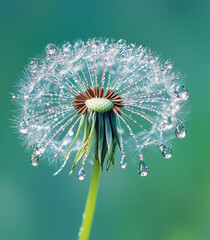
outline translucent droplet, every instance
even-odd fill
[[[63,44],[63,52],[67,53],[68,51],[69,53],[71,45],[68,41],[67,43]]]
[[[120,45],[125,45],[126,44],[126,40],[125,39],[121,39],[116,43]]]
[[[149,173],[149,168],[144,162],[140,162],[139,167],[139,175],[143,177],[147,176]]]
[[[141,55],[145,50],[147,48],[143,45],[141,45],[137,48],[136,53],[137,55]]]
[[[56,53],[57,52],[57,48],[55,44],[49,43],[51,44],[48,44],[45,48],[46,54],[48,55],[52,55]]]
[[[67,70],[65,66],[65,65],[58,63],[56,67],[56,70],[61,74],[65,74]]]
[[[186,136],[186,128],[182,125],[178,125],[175,130],[175,135],[179,138],[185,138]]]
[[[173,67],[173,62],[169,60],[168,59],[165,63],[165,68],[168,69],[172,69]]]
[[[71,129],[69,132],[69,136],[73,136],[74,134],[74,133]]]
[[[13,99],[17,98],[16,97],[14,93],[11,93],[12,100]]]
[[[179,99],[186,100],[188,97],[188,91],[185,86],[181,85],[183,86],[177,86],[174,92],[175,97]]]
[[[128,51],[132,52],[135,46],[133,45],[135,44],[131,44],[127,46],[127,51]]]
[[[31,165],[34,166],[38,166],[39,162],[39,156],[35,154],[32,154],[30,160]]]
[[[28,130],[27,122],[24,120],[20,123],[19,128],[19,132],[24,133],[22,134],[26,134]]]
[[[160,149],[162,152],[162,156],[163,154],[164,158],[168,158],[167,159],[172,157],[172,149],[163,145],[162,146],[161,144]]]
[[[169,129],[173,128],[174,125],[173,124],[171,117],[166,118],[168,119],[164,119],[163,124],[165,129]]]
[[[28,65],[28,69],[33,73],[35,73],[36,72],[38,67],[38,63],[37,59],[33,59]]]
[[[120,162],[120,167],[123,169],[125,169],[127,165],[127,163],[125,159],[126,158],[122,158]]]
[[[78,50],[84,47],[84,42],[82,40],[78,40],[75,44],[74,46],[75,50]],[[96,45],[98,44],[94,41],[92,45]]]
[[[80,181],[84,180],[85,176],[85,172],[83,166],[78,172],[78,178]]]

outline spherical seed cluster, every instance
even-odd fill
[[[108,99],[104,98],[93,98],[86,100],[85,103],[87,107],[87,108],[97,112],[102,113],[110,111],[114,105],[112,101]]]
[[[141,45],[127,44],[125,40],[114,41],[107,39],[90,39],[85,43],[79,40],[73,45],[67,42],[58,47],[53,44],[48,44],[45,49],[46,54],[39,58],[33,59],[26,68],[19,86],[18,94],[12,94],[12,98],[16,100],[22,111],[18,118],[18,126],[20,133],[25,135],[27,145],[34,148],[31,158],[31,164],[36,167],[41,159],[48,159],[50,164],[61,164],[56,173],[61,171],[68,159],[72,159],[74,152],[82,147],[83,136],[77,134],[81,127],[80,122],[88,115],[92,124],[94,120],[94,112],[101,111],[106,104],[104,100],[99,100],[103,96],[115,103],[112,110],[115,114],[116,123],[111,119],[110,115],[102,120],[107,122],[107,126],[111,123],[115,123],[118,133],[114,132],[114,136],[119,135],[120,143],[120,151],[123,157],[119,161],[122,168],[127,166],[125,155],[126,151],[131,151],[140,159],[139,172],[140,176],[146,176],[150,170],[143,160],[142,150],[149,145],[154,145],[158,147],[166,159],[172,156],[172,151],[169,146],[171,139],[175,136],[182,138],[186,136],[186,130],[183,122],[186,115],[184,108],[188,95],[188,91],[182,82],[180,73],[174,70],[173,63],[169,61],[163,62],[148,49]],[[89,143],[91,139],[87,137],[83,154],[82,169],[84,170],[84,163],[89,151]],[[95,101],[104,101],[100,107]],[[110,102],[105,110],[111,108]],[[91,103],[87,108],[85,103],[88,97],[87,105]],[[101,93],[102,89],[106,94]]]

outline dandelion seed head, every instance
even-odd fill
[[[172,151],[169,147],[171,140],[174,136],[181,138],[186,137],[186,130],[184,125],[185,105],[189,96],[188,90],[183,83],[181,75],[175,70],[172,61],[163,61],[143,45],[139,46],[127,43],[122,39],[116,42],[109,39],[97,39],[93,38],[84,43],[81,39],[73,44],[67,42],[60,46],[50,43],[45,48],[45,53],[42,57],[31,59],[23,74],[19,84],[17,94],[12,94],[12,99],[18,104],[20,111],[18,126],[19,132],[24,135],[28,146],[34,148],[30,161],[33,166],[37,166],[42,159],[47,159],[49,163],[58,166],[57,174],[62,170],[72,153],[78,151],[72,168],[80,161],[82,165],[77,177],[81,180],[85,178],[84,165],[91,148],[92,136],[96,135],[98,139],[98,157],[102,167],[105,157],[107,161],[107,171],[110,164],[114,165],[114,150],[118,144],[122,157],[119,161],[121,168],[127,167],[126,151],[137,151],[139,158],[139,175],[146,176],[149,172],[149,168],[143,161],[142,150],[149,145],[156,145],[166,159],[172,156]]]

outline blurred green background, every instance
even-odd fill
[[[12,104],[9,93],[14,91],[14,86],[28,59],[42,53],[46,44],[51,42],[58,44],[64,41],[72,41],[80,38],[86,40],[90,37],[108,37],[116,39],[125,38],[129,43],[143,44],[151,48],[165,59],[171,58],[175,63],[175,67],[179,69],[185,76],[186,84],[190,92],[191,112],[186,123],[188,134],[186,140],[175,140],[174,147],[174,155],[172,159],[163,159],[157,151],[149,154],[150,175],[146,178],[141,178],[137,173],[137,164],[130,163],[125,171],[117,167],[101,174],[98,199],[90,240],[129,240],[210,240],[210,234],[210,126],[210,99],[209,95],[210,83],[210,1],[199,0],[195,1],[177,0],[146,0],[142,1],[134,0],[79,1],[31,0],[20,1],[16,0],[0,0],[0,110],[0,157],[0,240],[51,239],[76,240],[88,190],[89,182],[89,176],[82,182],[78,181],[76,175],[69,177],[67,168],[57,177],[52,176],[53,170],[48,167],[47,163],[40,164],[38,168],[33,168],[29,163],[30,152],[26,152],[21,145],[17,135],[11,127],[11,120],[16,107]],[[90,167],[86,175],[90,175]]]

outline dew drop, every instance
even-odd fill
[[[168,60],[165,62],[165,68],[168,69],[172,69],[173,67],[173,62],[172,62]]]
[[[69,136],[73,136],[74,134],[75,133],[71,130],[70,132],[69,130]]]
[[[61,74],[65,74],[67,70],[65,66],[65,65],[58,63],[56,67],[56,70]]]
[[[78,178],[80,181],[84,180],[85,176],[85,172],[83,166],[78,172]]]
[[[123,156],[120,162],[120,167],[123,169],[125,169],[127,165],[127,162]]]
[[[63,44],[63,52],[67,53],[68,51],[69,53],[71,45],[68,41],[67,43]]]
[[[163,157],[167,159],[172,157],[172,149],[166,146],[162,145],[161,144],[160,149],[162,151],[162,155],[165,156]]]
[[[51,44],[48,44],[45,48],[46,54],[48,55],[52,55],[56,53],[57,52],[57,48],[55,44],[49,43]]]
[[[149,168],[144,162],[140,162],[139,167],[138,171],[139,169],[139,175],[143,177],[147,176],[149,173]]]
[[[35,154],[32,154],[30,160],[31,165],[34,166],[38,166],[39,162],[39,156]]]
[[[126,44],[126,40],[125,39],[121,39],[116,43],[120,45],[125,45]]]
[[[24,120],[20,123],[19,128],[19,132],[24,133],[22,134],[26,134],[28,130],[27,122]]]
[[[136,53],[137,55],[141,55],[145,50],[147,48],[143,45],[141,45],[137,48]]]
[[[11,93],[12,100],[13,99],[17,98],[16,97],[14,93]]]
[[[184,85],[180,86],[177,86],[174,92],[175,97],[179,99],[186,100],[188,97],[188,91]]]
[[[179,138],[185,138],[186,136],[186,128],[182,125],[178,125],[175,130],[175,135]]]
[[[173,122],[171,118],[171,117],[166,118],[168,119],[164,119],[163,124],[165,129],[169,129],[173,128],[174,124],[173,126]]]
[[[37,71],[38,63],[37,59],[33,59],[28,65],[28,69],[33,73],[35,73]]]

